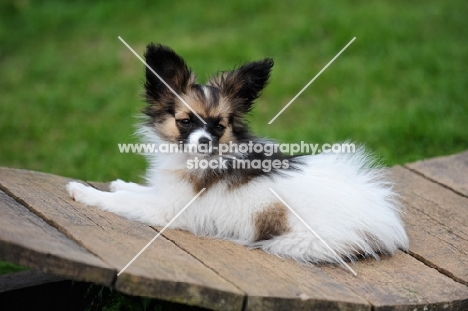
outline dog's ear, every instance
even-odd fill
[[[259,61],[248,63],[230,72],[225,72],[210,80],[209,84],[219,88],[222,95],[228,98],[235,107],[238,112],[245,113],[251,110],[253,101],[259,97],[261,92],[267,84],[271,70],[274,64],[273,59],[268,58],[261,61]]]
[[[160,44],[156,45],[152,43],[147,46],[145,54],[146,62],[177,94],[181,94],[185,93],[189,85],[193,84],[195,78],[187,66],[184,60],[171,49]],[[161,101],[169,101],[175,96],[161,80],[148,68],[146,68],[146,77],[145,88],[147,101],[151,104],[156,104]]]

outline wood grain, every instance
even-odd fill
[[[391,169],[405,212],[404,218],[410,238],[410,254],[399,252],[393,257],[383,256],[380,261],[364,259],[352,264],[359,276],[354,276],[341,266],[300,264],[226,241],[200,237],[178,230],[167,230],[112,284],[119,290],[128,294],[158,298],[218,310],[313,310],[468,310],[468,198],[463,195],[463,188],[453,189],[458,180],[444,175],[452,174],[449,164],[444,164],[447,168],[427,177],[419,171],[398,166]],[[160,229],[129,221],[111,213],[84,206],[69,199],[64,188],[69,179],[42,173],[0,168],[0,186],[6,193],[0,192],[0,256],[17,263],[68,276],[73,279],[91,278],[93,282],[109,284],[115,275]],[[467,176],[468,169],[457,164],[458,173]],[[102,183],[89,183],[98,188],[107,190],[107,185]],[[458,156],[454,161],[463,162]]]
[[[391,171],[397,186],[397,191],[401,194],[406,213],[405,220],[410,240],[410,250],[412,254],[422,261],[458,281],[468,285],[468,199],[421,176],[405,168],[396,167]]]
[[[321,309],[334,309],[338,308],[352,310],[365,309],[371,306],[376,310],[404,310],[425,309],[463,310],[468,307],[468,288],[454,281],[452,276],[438,271],[428,266],[424,258],[415,258],[411,255],[400,252],[394,257],[384,257],[379,261],[371,259],[356,262],[352,267],[358,271],[358,278],[354,277],[341,267],[325,265],[320,267],[309,265],[302,265],[275,257],[258,250],[250,250],[230,242],[196,237],[189,233],[177,230],[166,230],[164,235],[182,248],[186,250],[247,293],[247,310]],[[431,218],[417,210],[408,208],[405,219],[407,223],[412,246],[421,246],[435,250],[442,246],[444,238],[453,239],[452,231],[446,230],[447,237],[440,235],[441,226]],[[421,200],[405,193],[428,181],[414,173],[400,167],[395,167],[391,171],[399,190],[403,188],[406,192],[400,191],[403,203]],[[446,197],[446,210],[464,213],[461,207],[466,199],[436,184],[436,189],[428,189],[431,195],[423,192],[420,196],[444,196],[449,191],[453,196]],[[460,272],[466,272],[466,255],[459,251],[454,253],[447,252],[446,256],[452,257],[452,264],[446,268]],[[457,246],[459,250],[466,246],[463,240]],[[448,259],[441,253],[442,262]],[[358,301],[354,295],[349,296],[349,291],[358,296]],[[462,231],[468,227],[461,224]],[[399,176],[403,169],[405,176]]]
[[[72,200],[65,191],[65,185],[70,179],[48,174],[4,168],[0,168],[0,186],[42,218],[101,259],[119,272],[155,235],[155,231],[148,226],[127,220],[114,214],[80,204]],[[159,237],[116,281],[114,286],[125,293],[162,299],[219,310],[241,310],[245,294],[191,256],[163,237]]]
[[[302,265],[290,260],[284,260],[259,250],[250,250],[244,246],[239,245],[229,241],[218,240],[206,237],[199,237],[185,231],[168,229],[162,234],[167,238],[199,260],[205,265],[230,282],[247,294],[246,310],[290,310],[315,308],[326,310],[370,310],[370,305],[351,291],[337,282],[334,282],[318,268],[312,265]],[[108,184],[93,182],[88,182],[94,187],[101,190],[108,190]]]
[[[468,197],[468,151],[466,151],[461,153],[453,155],[419,161],[404,165],[414,171],[415,171],[432,180],[444,185],[465,196]]]
[[[308,310],[312,309],[321,310],[370,310],[371,306],[366,301],[355,294],[352,290],[332,279],[319,268],[311,264],[300,264],[290,260],[282,259],[259,250],[250,250],[244,246],[238,245],[232,242],[194,236],[193,234],[179,230],[166,230],[163,234],[180,247],[184,249],[248,294],[246,310]],[[344,274],[350,273],[346,270],[339,270]]]
[[[399,251],[394,257],[382,257],[379,262],[373,259],[361,260],[353,264],[353,268],[357,273],[358,277],[345,273],[335,266],[323,266],[322,269],[329,274],[332,278],[345,284],[356,293],[363,297],[373,305],[373,310],[468,310],[468,287],[456,282],[407,254]]]
[[[37,269],[45,273],[55,274],[75,280],[94,282],[109,286],[112,282],[116,271],[76,243],[71,240],[28,210],[2,191],[0,191],[0,232],[0,258],[21,265]]]

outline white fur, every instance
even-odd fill
[[[209,101],[211,94],[210,90],[205,86],[202,86],[203,92],[205,96],[205,98],[208,102]]]
[[[213,138],[207,131],[203,129],[199,129],[190,134],[189,139],[189,143],[194,145],[198,145],[199,143],[200,138],[206,138],[211,141]]]
[[[258,247],[270,253],[300,261],[323,262],[338,262],[337,258],[292,214],[288,212],[287,220],[291,231],[272,239],[255,242],[254,214],[279,201],[267,188],[273,188],[316,232],[328,245],[342,257],[352,259],[359,253],[378,257],[378,253],[393,253],[399,248],[404,250],[408,248],[408,239],[401,220],[396,196],[382,169],[371,169],[371,161],[363,149],[358,149],[355,154],[322,154],[302,157],[306,164],[301,171],[289,171],[284,175],[269,178],[261,177],[235,189],[228,189],[227,185],[221,182],[210,187],[186,209],[171,227],[188,230],[198,235],[206,235],[235,241],[251,247]],[[68,193],[77,201],[119,214],[129,219],[152,225],[165,226],[196,194],[189,183],[180,179],[174,170],[185,170],[189,154],[152,154],[147,175],[147,187],[118,180],[110,184],[111,192],[102,192],[75,182],[67,184]],[[139,131],[148,143],[161,143],[158,137],[146,128]]]

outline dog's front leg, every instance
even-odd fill
[[[133,192],[146,192],[150,189],[148,188],[150,187],[130,182],[126,182],[122,180],[118,179],[116,180],[111,182],[109,186],[109,188],[111,192],[115,192],[121,190],[125,190]]]
[[[167,211],[164,210],[164,203],[158,195],[149,191],[143,192],[134,192],[127,190],[118,190],[114,192],[104,192],[77,182],[69,182],[66,187],[69,194],[74,200],[87,205],[97,207],[103,210],[109,211],[129,219],[149,224],[162,226],[167,223],[167,219],[171,215],[166,215]]]

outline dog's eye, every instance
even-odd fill
[[[225,127],[220,124],[217,124],[215,127],[216,130],[220,131],[224,130]]]
[[[191,124],[191,120],[187,118],[187,119],[178,120],[179,124],[181,124],[183,126],[187,126]]]

